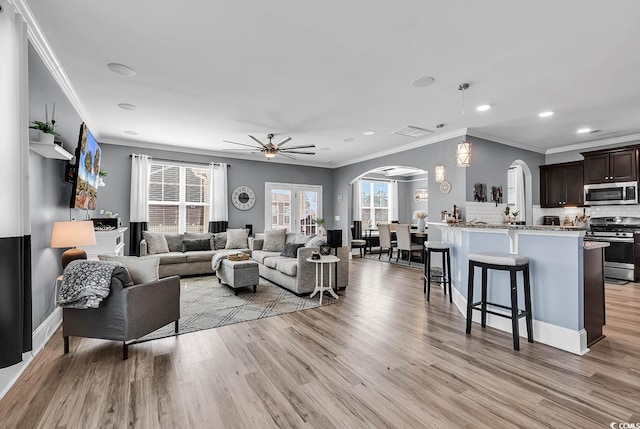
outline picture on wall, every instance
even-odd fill
[[[96,209],[97,194],[98,190],[101,150],[96,140],[83,122],[80,131],[78,146],[76,150],[75,179],[71,204],[71,208],[94,210]]]

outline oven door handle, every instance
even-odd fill
[[[607,238],[601,237],[594,237],[591,236],[583,238],[588,241],[606,242],[621,243],[634,243],[634,239],[632,238],[625,238],[605,237]]]

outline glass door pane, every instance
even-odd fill
[[[299,205],[298,209],[299,223],[299,232],[303,233],[306,235],[315,235],[317,231],[317,225],[315,221],[319,215],[318,207],[319,193],[316,191],[303,190],[299,192]]]
[[[292,198],[292,191],[280,189],[271,189],[271,222],[266,226],[270,225],[269,229],[287,228],[288,232],[292,230],[291,220]]]

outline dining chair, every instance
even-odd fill
[[[352,226],[351,231],[351,251],[355,248],[359,249],[361,259],[363,257],[366,250],[367,245],[367,241],[366,240],[362,238],[361,233],[359,237],[357,236],[357,232],[358,228]]]
[[[379,257],[380,260],[381,256],[384,249],[388,249],[389,259],[391,259],[393,254],[393,248],[396,246],[397,242],[391,238],[391,233],[389,224],[378,224],[379,236],[380,244]]]
[[[401,253],[408,252],[408,260],[410,263],[412,253],[415,251],[422,253],[423,248],[420,244],[412,243],[411,239],[410,224],[396,224],[397,250],[397,254],[396,263],[400,259]]]

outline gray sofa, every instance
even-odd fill
[[[319,251],[319,247],[302,247],[297,250],[297,256],[293,258],[282,256],[280,251],[263,251],[264,238],[249,238],[249,245],[253,260],[259,264],[259,272],[260,276],[272,282],[297,294],[306,294],[314,291],[316,275],[316,264],[305,260],[311,256],[313,251]],[[349,274],[349,260],[350,252],[348,246],[343,246],[337,249],[340,260],[338,264],[338,287],[342,288],[348,286]],[[307,239],[302,234],[286,233],[286,243],[300,242]],[[325,272],[324,276],[325,284],[328,284],[328,265],[324,265]],[[335,272],[334,264],[331,264],[332,278]],[[335,249],[331,249],[334,255]],[[335,286],[335,277],[333,282]]]
[[[163,251],[160,253],[144,239],[140,243],[140,256],[154,255],[159,258],[159,277],[179,276],[205,274],[212,274],[216,272],[212,269],[211,261],[214,254],[221,252],[235,251],[249,253],[249,248],[247,247],[236,249],[226,249],[226,233],[187,233],[183,234],[165,233],[163,235],[167,244],[168,252]],[[211,250],[199,250],[183,251],[183,240],[201,240],[203,239],[210,240],[211,246]],[[148,238],[149,233],[145,232]]]

